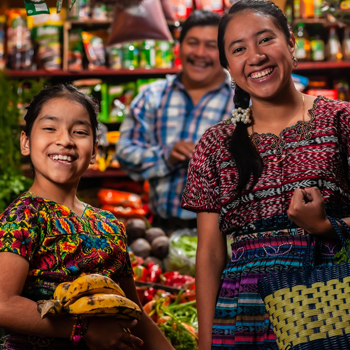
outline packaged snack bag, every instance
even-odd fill
[[[120,10],[116,5],[114,17],[109,38],[107,42],[107,46],[122,42],[128,42],[139,41],[148,39],[167,40],[171,41],[172,39],[161,5],[160,0],[143,0],[140,5],[127,8],[124,10]]]
[[[58,70],[62,68],[62,33],[65,16],[65,10],[63,9],[60,13],[56,13],[54,7],[49,15],[45,14],[34,16],[28,18],[28,25],[32,32],[35,44],[37,48],[37,58],[40,67],[49,70]]]
[[[69,38],[68,59],[68,70],[73,71],[79,71],[83,69],[82,63],[83,51],[84,51],[82,39],[82,30],[80,29],[74,29],[69,32]]]
[[[26,9],[11,9],[6,11],[7,21],[7,48],[8,64],[9,68],[14,69],[31,69],[33,62],[34,50],[32,42],[31,33],[27,26],[26,13]]]
[[[104,41],[106,37],[106,31],[101,30],[99,31],[86,32],[84,31],[82,32],[82,36],[85,52],[89,62],[88,67],[89,70],[106,69],[106,53],[104,45]]]

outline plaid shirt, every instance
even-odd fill
[[[230,117],[233,106],[233,93],[228,79],[221,86],[205,94],[195,107],[191,98],[180,80],[179,76],[168,76],[166,80],[157,81],[151,84],[132,101],[131,108],[132,113],[125,118],[120,129],[120,136],[117,146],[117,158],[121,166],[134,181],[148,180],[150,185],[149,204],[152,211],[163,218],[175,217],[187,220],[196,218],[196,214],[185,210],[180,207],[181,199],[187,177],[188,162],[182,162],[176,165],[171,164],[169,157],[172,148],[180,139],[196,144],[206,130],[211,126],[222,120]]]

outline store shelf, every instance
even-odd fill
[[[345,61],[335,62],[325,61],[323,62],[299,62],[298,67],[294,70],[296,71],[309,70],[320,70],[345,69],[349,69],[350,67],[350,61]]]
[[[77,72],[73,72],[62,70],[49,71],[43,70],[30,71],[22,70],[9,70],[5,71],[5,74],[10,77],[17,78],[52,77],[71,77],[76,78],[93,76],[95,77],[118,76],[150,76],[172,74],[177,74],[182,70],[178,68],[159,69],[161,68],[153,68],[151,69],[136,69],[132,70],[124,69],[117,70],[109,69],[88,71],[90,70],[85,70]],[[326,61],[322,62],[299,62],[298,68],[294,71],[311,70],[341,69],[346,69],[350,68],[350,61],[333,62]]]
[[[103,172],[96,170],[94,170],[88,169],[83,175],[84,178],[92,178],[111,177],[126,177],[128,176],[123,170],[115,168],[108,168]]]
[[[175,74],[180,72],[181,70],[177,68],[159,69],[161,68],[154,68],[150,69],[136,69],[132,70],[126,69],[115,70],[113,69],[89,70],[85,70],[76,72],[72,72],[64,70],[56,70],[52,71],[40,70],[33,71],[27,70],[9,70],[5,71],[5,75],[15,78],[23,78],[46,77],[73,77],[75,78],[91,76],[134,76],[132,75],[141,76]]]

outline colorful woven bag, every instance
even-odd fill
[[[271,273],[261,278],[258,282],[259,291],[264,302],[277,339],[277,344],[280,350],[343,350],[350,349],[350,263],[336,264],[331,266],[311,268],[311,246],[313,239],[310,234],[308,241],[308,245],[303,263],[303,272],[292,271]],[[342,243],[348,258],[350,261],[350,254],[344,237],[337,221],[342,225],[350,237],[350,229],[342,220],[329,217],[330,221],[335,229]]]

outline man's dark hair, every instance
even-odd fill
[[[182,43],[188,31],[192,28],[198,26],[214,26],[218,27],[221,18],[219,14],[214,12],[202,10],[194,10],[191,14],[186,20],[183,24],[179,40],[180,43]]]

